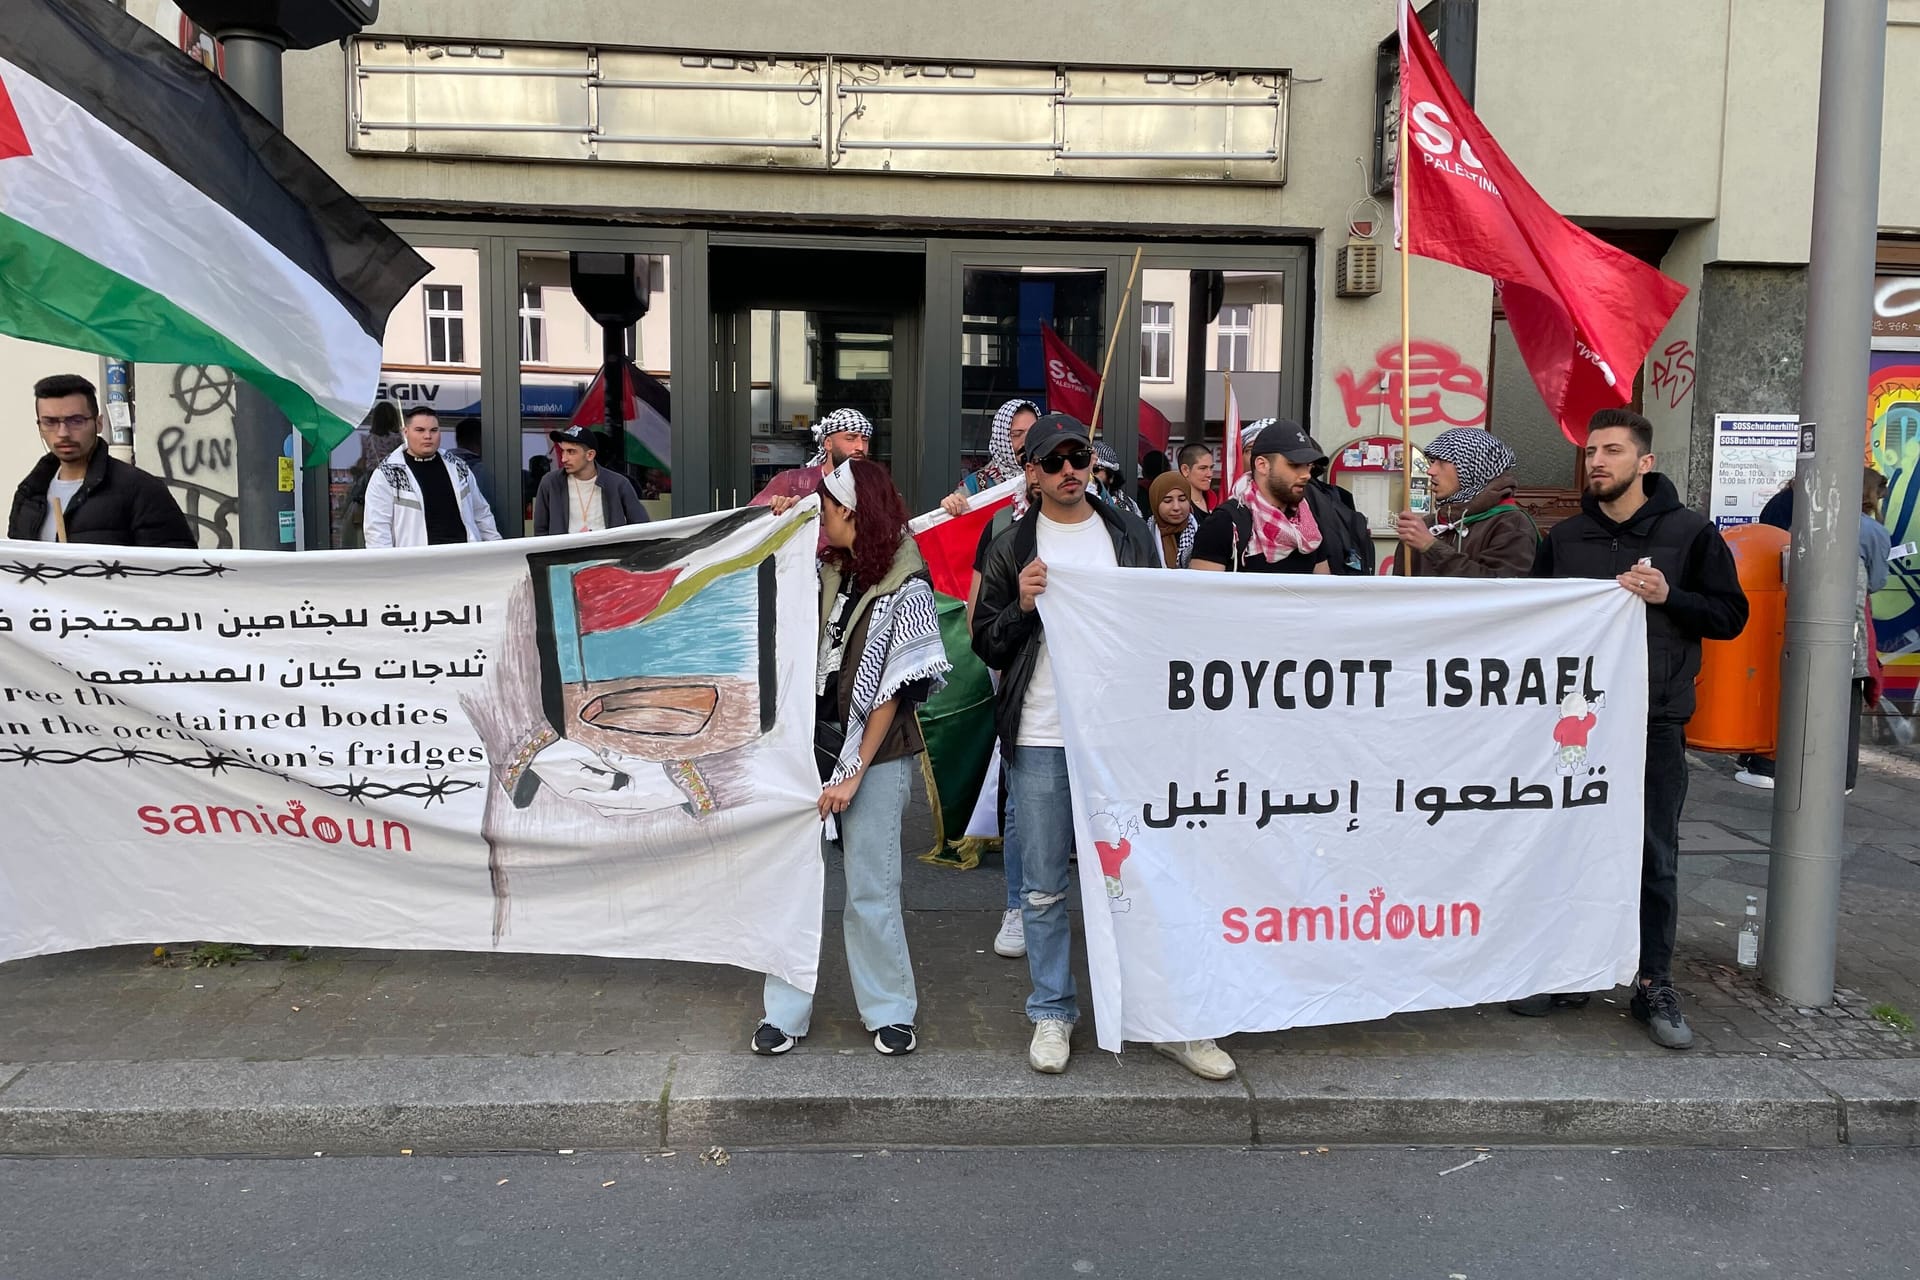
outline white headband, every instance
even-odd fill
[[[849,459],[826,474],[823,480],[823,487],[847,510],[854,510],[856,506],[856,488],[852,470],[854,459]]]

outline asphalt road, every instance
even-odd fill
[[[20,1280],[141,1276],[402,1278],[771,1276],[1164,1277],[1581,1278],[1911,1276],[1920,1264],[1920,1151],[1752,1152],[1497,1150],[1473,1165],[1474,1150],[1349,1149],[1329,1151],[1042,1149],[968,1152],[736,1153],[717,1165],[697,1153],[242,1161],[0,1161],[0,1278]]]

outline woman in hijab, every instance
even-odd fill
[[[1163,562],[1166,567],[1184,569],[1188,567],[1199,522],[1193,513],[1189,488],[1177,471],[1168,471],[1155,478],[1149,490],[1149,506],[1155,531],[1160,541]]]
[[[1540,536],[1532,519],[1514,503],[1516,456],[1508,445],[1487,431],[1473,428],[1456,428],[1441,433],[1425,449],[1437,523],[1430,527],[1423,516],[1404,511],[1396,517],[1396,535],[1411,551],[1403,566],[1411,575],[1488,578],[1529,576]]]
[[[841,845],[847,886],[843,925],[848,967],[861,1017],[881,1055],[900,1056],[914,1051],[917,998],[901,905],[901,820],[911,788],[914,758],[924,750],[913,707],[943,685],[950,668],[941,639],[935,598],[920,554],[908,531],[904,506],[884,466],[862,459],[848,459],[825,476],[820,491],[827,546],[821,554],[815,753],[823,785],[818,804],[828,837]],[[809,1029],[814,997],[771,974],[764,981],[764,1015],[750,1042],[753,1053],[774,1056],[791,1050]]]
[[[1016,398],[1004,402],[994,414],[989,443],[989,462],[965,477],[955,491],[942,500],[942,508],[954,516],[965,514],[970,496],[1010,480],[1024,479],[1025,470],[1018,458],[1027,430],[1039,418],[1039,409],[1032,401]],[[1028,502],[1023,488],[1014,498],[1014,517],[1024,514]]]

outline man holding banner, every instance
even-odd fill
[[[1039,500],[990,546],[984,565],[973,631],[975,652],[1002,675],[995,700],[996,726],[1018,824],[1025,945],[1033,987],[1026,1009],[1035,1026],[1028,1061],[1037,1072],[1056,1074],[1067,1069],[1072,1024],[1078,1020],[1077,992],[1071,969],[1071,924],[1066,903],[1075,838],[1073,807],[1056,685],[1037,604],[1046,587],[1049,564],[1134,568],[1158,566],[1159,553],[1146,526],[1087,493],[1094,455],[1087,427],[1065,414],[1048,414],[1029,430],[1024,453],[1029,489]],[[1235,1072],[1233,1060],[1210,1040],[1159,1043],[1154,1047],[1206,1079],[1226,1079]]]
[[[1627,409],[1603,409],[1592,416],[1585,447],[1588,480],[1580,514],[1556,525],[1538,547],[1532,577],[1612,578],[1646,603],[1649,686],[1640,915],[1640,959],[1630,1010],[1658,1045],[1687,1049],[1693,1038],[1672,983],[1671,970],[1679,909],[1677,875],[1679,823],[1688,784],[1684,730],[1695,709],[1694,681],[1700,667],[1702,639],[1731,640],[1743,631],[1749,611],[1731,554],[1712,521],[1682,505],[1673,482],[1654,470],[1651,422]],[[1554,1006],[1577,1007],[1588,1002],[1584,994],[1539,995],[1508,1004],[1520,1016],[1545,1016]]]

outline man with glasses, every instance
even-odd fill
[[[1071,1028],[1078,1016],[1076,987],[1071,968],[1071,925],[1067,907],[1074,842],[1073,813],[1056,686],[1036,602],[1046,589],[1049,566],[1063,564],[1149,568],[1160,565],[1156,538],[1142,522],[1088,492],[1094,456],[1087,427],[1066,414],[1048,414],[1031,426],[1022,452],[1032,504],[987,550],[973,624],[973,648],[986,664],[1002,673],[995,701],[996,727],[1017,822],[1013,832],[1022,873],[1022,916],[1032,990],[1026,1009],[1035,1026],[1028,1057],[1033,1070],[1053,1074],[1067,1069]],[[1209,1040],[1154,1046],[1205,1079],[1224,1079],[1234,1074],[1234,1061]]]
[[[195,547],[198,539],[163,481],[130,464],[111,458],[105,441],[101,439],[97,391],[91,381],[76,375],[55,375],[36,382],[34,394],[38,431],[47,452],[16,489],[6,534],[10,539],[69,542],[122,546]]]

